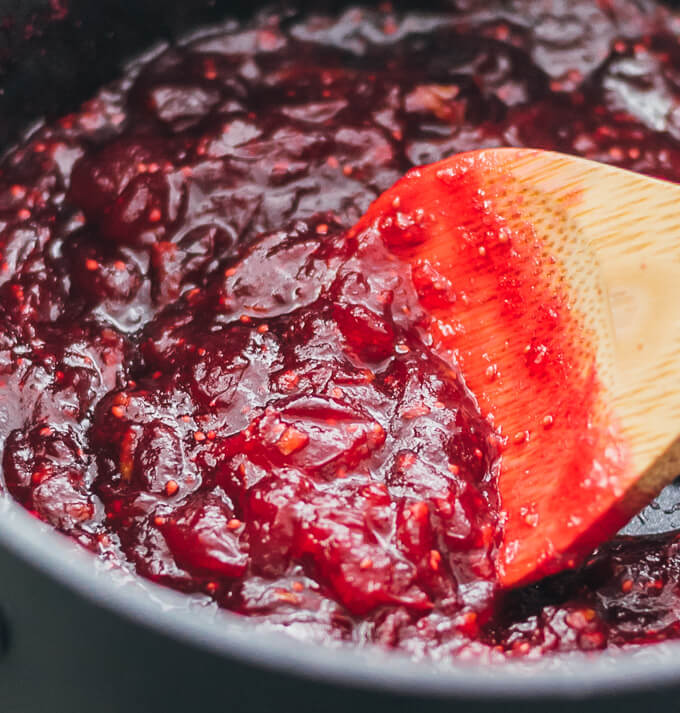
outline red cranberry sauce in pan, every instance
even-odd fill
[[[249,25],[230,24],[139,63],[75,114],[42,127],[3,160],[0,178],[0,414],[5,489],[25,508],[117,566],[250,617],[257,624],[321,642],[379,643],[418,656],[480,655],[489,658],[617,647],[677,636],[680,628],[679,559],[675,538],[620,539],[599,551],[583,569],[508,595],[499,594],[492,561],[498,539],[495,436],[457,372],[430,353],[411,277],[378,241],[346,234],[374,198],[414,165],[484,146],[517,145],[558,149],[680,181],[680,25],[650,2],[572,2],[553,15],[557,3],[513,2],[467,3],[427,14],[351,9],[338,17],[265,14]]]

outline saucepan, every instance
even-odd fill
[[[280,634],[251,630],[247,621],[225,612],[217,614],[193,607],[189,598],[99,567],[91,555],[47,528],[10,501],[0,498],[0,710],[4,713],[142,713],[178,711],[240,713],[294,712],[299,713],[445,711],[625,711],[676,706],[680,690],[680,642],[651,646],[638,652],[592,658],[546,659],[543,663],[491,665],[418,662],[377,650],[330,649],[297,641]],[[195,0],[0,0],[0,105],[0,148],[5,149],[40,116],[58,116],[74,109],[101,85],[116,76],[123,62],[156,42],[181,34],[198,25],[232,15],[255,12],[258,2]],[[631,533],[658,532],[680,527],[680,485],[667,487],[655,504],[628,526]]]

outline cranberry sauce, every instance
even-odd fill
[[[483,146],[524,145],[564,150],[680,181],[680,24],[652,3],[577,1],[555,15],[546,3],[465,3],[428,13],[349,9],[338,18],[266,13],[247,26],[230,23],[131,67],[126,75],[74,114],[39,129],[2,161],[0,179],[0,421],[5,489],[24,507],[112,564],[253,618],[254,623],[318,641],[376,642],[422,657],[527,655],[642,643],[675,636],[680,623],[679,556],[674,538],[618,540],[595,555],[584,569],[509,595],[500,595],[492,562],[498,542],[495,435],[458,373],[432,354],[411,275],[376,239],[347,232],[371,202],[412,166]]]

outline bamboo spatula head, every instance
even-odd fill
[[[551,152],[499,149],[460,155],[410,172],[371,206],[354,231],[378,231],[389,248],[409,265],[412,281],[430,318],[426,336],[441,357],[458,366],[484,413],[496,426],[501,454],[499,484],[502,536],[496,561],[501,584],[513,587],[579,564],[593,548],[610,537],[680,472],[680,392],[675,383],[680,366],[680,187],[629,172]]]

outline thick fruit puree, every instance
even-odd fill
[[[490,658],[634,645],[680,636],[680,556],[675,537],[619,539],[595,554],[583,569],[510,594],[500,592],[493,563],[499,541],[498,500],[499,438],[457,370],[432,352],[425,327],[422,275],[412,275],[375,234],[349,231],[375,198],[412,166],[485,146],[514,145],[559,149],[680,181],[680,24],[652,3],[629,1],[545,3],[463,3],[418,13],[351,9],[336,17],[265,13],[249,24],[229,23],[131,66],[125,76],[74,114],[40,127],[2,161],[0,180],[0,421],[5,489],[24,507],[110,563],[251,618],[253,623],[319,642],[378,643],[420,657],[480,656]]]

